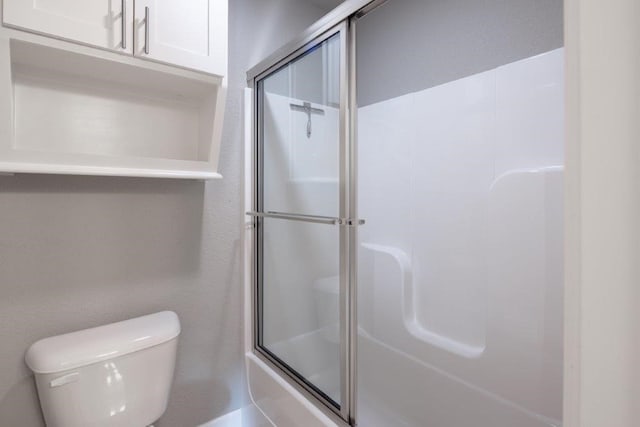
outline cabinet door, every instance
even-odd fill
[[[5,25],[16,27],[34,32],[113,50],[133,52],[133,0],[4,0],[3,9],[3,21]]]
[[[227,59],[227,0],[191,0],[187,1],[171,0],[136,0],[135,5],[135,55],[180,66],[204,71],[222,76],[226,75]]]

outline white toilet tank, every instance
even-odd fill
[[[173,376],[178,336],[180,332],[180,321],[174,312],[165,311],[116,323],[43,339],[33,344],[26,353],[26,363],[34,373],[41,406],[47,427],[146,427],[159,419],[166,409]]]

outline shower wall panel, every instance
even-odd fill
[[[358,109],[359,215],[368,221],[359,231],[359,414],[367,425],[384,425],[394,419],[416,426],[551,426],[560,425],[562,394],[562,211],[563,133],[563,49],[557,49],[457,80]],[[394,367],[382,371],[375,366]],[[463,409],[452,409],[450,401]],[[392,379],[385,372],[395,372]]]

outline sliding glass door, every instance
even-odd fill
[[[255,221],[255,353],[325,405],[326,413],[363,426],[550,427],[562,424],[563,112],[563,64],[561,2],[490,2],[409,0],[389,2],[348,2],[311,29],[282,56],[274,54],[249,73],[255,96]],[[358,219],[358,212],[368,220],[364,228]]]
[[[342,418],[347,418],[348,350],[348,225],[346,135],[347,125],[344,82],[346,75],[345,50],[345,25],[340,25],[269,69],[256,79],[257,137],[256,211],[252,214],[257,217],[256,320],[255,348],[263,357],[283,370],[302,387],[317,397]]]

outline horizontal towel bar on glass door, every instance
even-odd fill
[[[262,218],[267,218],[284,219],[307,222],[332,225],[364,225],[365,221],[363,220],[356,220],[334,217],[319,216],[300,214],[283,213],[279,212],[269,211],[267,212],[246,212],[246,215]]]
[[[324,224],[335,225],[341,225],[341,219],[334,217],[317,216],[298,214],[292,214],[277,212],[269,211],[267,212],[246,212],[246,214],[255,217],[266,218],[287,219],[291,220],[308,222]]]

